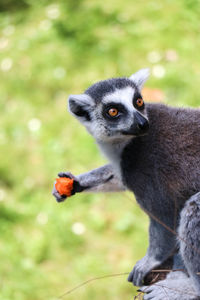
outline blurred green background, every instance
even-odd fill
[[[148,221],[129,193],[116,194],[78,195],[61,204],[56,203],[51,194],[54,179],[59,171],[68,171],[78,174],[99,166],[105,162],[92,139],[76,120],[72,118],[66,110],[66,99],[69,94],[80,93],[91,84],[99,80],[111,77],[128,76],[142,67],[151,67],[152,75],[147,84],[148,88],[162,91],[165,102],[174,105],[198,106],[200,102],[200,61],[199,57],[200,41],[200,1],[190,0],[146,0],[140,1],[124,0],[63,0],[59,1],[11,0],[0,0],[0,7],[0,127],[0,300],[54,300],[61,294],[85,280],[97,276],[130,271],[136,261],[144,255],[147,245],[147,233]],[[126,280],[126,276],[115,278],[107,278],[84,287],[63,299],[132,299],[137,292]]]

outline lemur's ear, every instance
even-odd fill
[[[90,120],[89,112],[91,108],[91,99],[88,95],[84,94],[79,94],[81,95],[70,95],[68,99],[68,108],[70,112],[74,115],[79,118],[84,119],[88,121]]]
[[[142,69],[135,73],[130,76],[129,79],[133,81],[139,89],[140,90],[141,90],[144,84],[149,77],[150,75],[150,70],[147,68],[143,69]]]

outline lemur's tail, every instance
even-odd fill
[[[192,280],[197,293],[200,297],[200,192],[190,198],[186,203],[181,213],[180,223],[179,228],[179,234],[180,252],[185,264],[187,270]]]

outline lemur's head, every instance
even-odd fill
[[[142,69],[128,78],[115,78],[102,81],[96,83],[90,87],[82,94],[69,96],[69,110],[87,129],[97,141],[102,142],[132,138],[146,133],[149,127],[149,125],[146,113],[145,106],[141,93],[142,86],[149,76],[149,69]]]

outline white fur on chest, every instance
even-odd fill
[[[120,166],[121,162],[121,158],[123,150],[128,143],[130,141],[118,142],[114,141],[116,142],[102,142],[98,143],[99,146],[101,151],[108,159],[112,165],[116,172],[116,173],[120,179],[121,177],[121,168]]]

